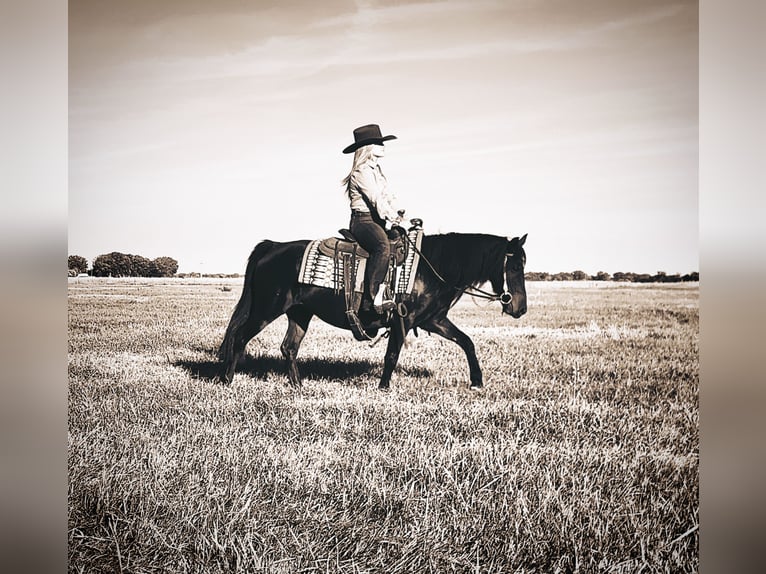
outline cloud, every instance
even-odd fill
[[[653,9],[641,6],[624,15],[605,14],[601,2],[591,2],[589,6],[596,15],[583,22],[582,15],[548,4],[539,8],[489,0],[422,2],[382,6],[359,0],[355,10],[342,11],[338,6],[330,17],[299,15],[296,7],[218,13],[211,21],[211,14],[191,12],[141,22],[141,27],[121,29],[122,37],[108,38],[105,31],[76,28],[77,32],[72,39],[72,74],[75,79],[89,60],[82,52],[112,52],[114,68],[98,78],[100,83],[114,86],[134,83],[184,83],[244,78],[279,79],[283,85],[291,79],[312,77],[322,73],[360,67],[509,57],[515,55],[576,50],[597,43],[601,36],[671,18],[683,9],[682,5],[660,6]],[[546,9],[557,15],[552,19]]]
[[[643,10],[608,20],[606,14],[583,26],[572,19],[545,27],[538,20],[532,28],[528,22],[517,21],[503,3],[490,1],[478,2],[455,2],[431,2],[379,7],[360,5],[357,11],[317,20],[304,27],[290,28],[274,27],[269,34],[256,36],[249,45],[235,51],[222,51],[212,48],[203,56],[196,54],[186,57],[157,55],[138,60],[125,67],[126,75],[147,77],[147,70],[153,70],[149,77],[166,78],[181,82],[235,78],[276,78],[285,79],[315,75],[327,70],[364,66],[379,66],[411,63],[446,62],[460,60],[576,50],[599,44],[600,37],[672,18],[683,9],[682,5],[662,6],[652,10]],[[467,18],[467,25],[457,26],[454,35],[445,32],[461,18]],[[482,24],[504,22],[506,26],[482,26]],[[258,18],[257,13],[238,18]],[[406,26],[417,26],[417,34]]]

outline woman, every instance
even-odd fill
[[[355,141],[342,151],[346,154],[354,152],[353,166],[350,172],[342,181],[350,201],[351,211],[350,230],[361,246],[370,254],[365,271],[365,286],[360,309],[360,317],[369,314],[371,306],[379,315],[395,308],[395,303],[386,297],[385,276],[387,272],[390,255],[390,245],[386,230],[400,224],[404,212],[395,206],[396,198],[388,189],[387,182],[378,162],[385,154],[384,142],[397,138],[392,135],[382,136],[379,125],[371,124],[357,128],[353,132]]]

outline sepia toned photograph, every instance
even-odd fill
[[[68,1],[67,551],[69,572],[298,573],[411,573],[696,572],[700,570],[699,421],[700,354],[699,183],[699,5],[686,0],[438,0]]]

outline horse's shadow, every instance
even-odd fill
[[[327,358],[327,359],[312,357],[298,360],[298,368],[303,379],[318,380],[351,380],[366,376],[379,377],[383,367],[382,362],[373,362],[368,360]],[[280,356],[247,354],[238,362],[236,372],[261,380],[267,380],[274,376],[287,376],[287,362]],[[222,371],[222,364],[216,359],[210,360],[176,360],[173,365],[185,369],[194,378],[212,382],[219,382]],[[398,366],[397,368],[403,375],[419,378],[429,377],[433,374],[429,369],[422,367],[406,367]],[[199,349],[214,358],[216,354],[208,349]]]

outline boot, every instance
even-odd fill
[[[381,315],[396,308],[396,304],[393,300],[385,298],[386,292],[386,283],[381,283],[375,296],[373,303],[374,308],[377,313]]]
[[[357,315],[359,319],[364,325],[368,325],[379,318],[379,317],[373,307],[373,300],[365,293],[363,296]]]

